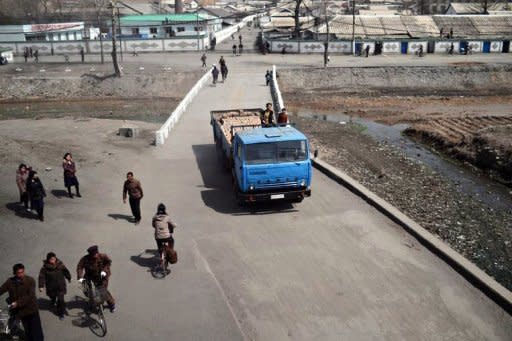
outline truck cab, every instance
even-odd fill
[[[297,202],[301,202],[303,198],[311,195],[311,187],[312,170],[307,137],[292,126],[279,126],[281,127],[259,128],[241,131],[234,136],[232,153],[233,157],[233,179],[237,197],[240,202],[253,202],[282,199]]]

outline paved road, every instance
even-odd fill
[[[110,340],[172,339],[204,340],[511,340],[512,319],[450,268],[425,249],[400,228],[351,193],[317,172],[314,176],[312,197],[297,205],[285,204],[259,207],[255,210],[240,209],[231,196],[229,175],[222,170],[216,156],[209,124],[209,110],[261,106],[270,99],[263,77],[266,64],[231,63],[228,82],[202,90],[164,146],[156,148],[136,142],[120,141],[113,133],[119,122],[94,120],[89,122],[68,120],[7,121],[0,124],[0,135],[35,141],[50,141],[47,146],[62,145],[82,153],[89,159],[80,170],[84,198],[71,200],[50,194],[47,206],[47,220],[44,224],[14,215],[9,205],[0,207],[2,238],[0,273],[7,275],[12,264],[20,260],[25,261],[29,273],[35,274],[45,253],[53,248],[72,268],[89,244],[98,243],[114,260],[112,290],[118,301],[118,313],[107,314]],[[167,280],[153,280],[147,270],[152,258],[145,250],[154,248],[149,221],[159,201],[165,202],[179,226],[175,234],[180,260]],[[71,317],[61,322],[45,309],[42,314],[48,340],[75,340],[96,339],[87,328],[80,328],[79,304],[72,300]],[[120,200],[121,183],[126,170],[133,170],[145,189],[142,225],[135,227],[122,219],[129,209]],[[62,187],[59,171],[42,174],[48,188]],[[2,188],[0,198],[4,203],[16,196],[15,187]],[[1,184],[13,184],[13,170],[1,169]],[[71,285],[69,297],[79,294],[76,285]],[[140,124],[145,131],[156,126]],[[73,133],[86,130],[90,135]]]

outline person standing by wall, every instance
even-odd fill
[[[25,47],[24,52],[24,59],[25,63],[27,63],[29,54],[28,49],[29,48]]]
[[[76,165],[72,158],[71,152],[70,154],[69,152],[64,155],[63,161],[64,179],[65,188],[67,188],[69,197],[73,199],[73,195],[71,192],[71,187],[74,186],[76,190],[76,196],[80,198],[81,196],[79,189],[79,184],[78,180],[76,176]]]
[[[141,219],[140,202],[143,197],[143,192],[140,181],[134,178],[133,172],[127,172],[127,179],[124,183],[123,190],[123,203],[126,203],[127,194],[129,197],[129,201],[132,214],[135,220],[135,225],[139,224]]]
[[[27,190],[30,200],[31,204],[31,208],[37,212],[38,217],[40,221],[44,221],[44,197],[46,197],[46,193],[43,185],[38,176],[36,171],[30,171],[27,180]]]
[[[17,171],[16,172],[16,183],[19,190],[20,196],[20,203],[23,203],[26,210],[30,211],[29,207],[28,206],[29,197],[27,191],[27,183],[29,172],[26,165],[24,164],[20,164]]]
[[[66,280],[71,281],[71,274],[62,261],[57,258],[55,253],[49,252],[47,255],[39,274],[38,281],[39,291],[42,292],[45,287],[46,289],[46,295],[50,298],[52,306],[56,306],[58,315],[60,320],[64,320],[64,315],[66,310],[64,297],[67,291]]]
[[[9,278],[0,288],[0,296],[7,292],[8,292],[9,296],[10,307],[13,311],[16,317],[21,320],[25,333],[25,340],[30,341],[43,341],[44,337],[36,297],[35,288],[36,284],[34,278],[25,275],[25,268],[23,264],[19,263],[13,266],[13,277]]]
[[[202,67],[207,67],[206,61],[207,59],[206,53],[203,53],[202,57],[201,55]]]
[[[83,47],[82,46],[80,50],[81,62],[84,63],[85,61],[85,52]]]
[[[38,49],[35,50],[33,56],[34,54],[34,62],[37,63],[39,62],[39,56]]]

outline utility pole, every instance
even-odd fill
[[[112,11],[111,13],[112,33],[112,53],[111,51],[113,66],[114,66],[114,70],[116,77],[121,77],[121,71],[118,64],[117,57],[116,36],[116,15],[115,11],[116,7],[116,0],[111,0],[109,5]]]
[[[326,40],[324,43],[324,67],[327,67],[328,61],[329,41],[330,32],[328,15],[327,14],[327,9],[326,0],[324,0],[324,15],[326,26]]]
[[[353,19],[352,26],[352,50],[354,56],[356,54],[355,47],[355,0],[353,0],[352,5],[352,15]]]

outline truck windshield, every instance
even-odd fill
[[[245,146],[245,160],[247,164],[281,163],[286,162],[290,162],[303,161],[307,159],[307,145],[305,140],[300,141],[287,141],[268,143],[249,144]]]

